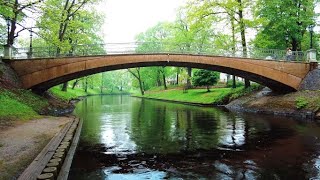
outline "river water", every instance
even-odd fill
[[[83,126],[79,144],[72,165],[69,179],[79,180],[86,179],[108,179],[112,180],[141,179],[320,179],[320,126],[313,122],[307,122],[281,117],[252,114],[233,113],[220,108],[192,106],[123,96],[95,96],[86,98],[77,104],[74,114],[83,119]]]

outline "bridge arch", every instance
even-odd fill
[[[79,57],[46,58],[27,60],[14,60],[9,62],[12,68],[16,71],[22,82],[24,88],[31,89],[37,92],[43,92],[51,87],[70,80],[93,74],[106,71],[136,67],[157,66],[174,66],[198,68],[213,70],[239,76],[264,85],[276,91],[287,92],[298,90],[301,83],[312,67],[310,63],[263,60],[231,57],[200,55],[184,54],[172,54],[161,53],[157,54],[121,54]]]

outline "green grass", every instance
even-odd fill
[[[16,119],[23,120],[27,120],[40,117],[38,113],[44,108],[48,105],[48,101],[45,99],[39,96],[34,94],[30,91],[26,90],[17,90],[11,91],[4,89],[0,88],[0,118],[3,119],[18,120]]]
[[[82,89],[74,88],[76,89],[69,89],[69,87],[65,93],[65,91],[61,91],[61,90],[60,86],[56,86],[52,88],[51,87],[50,91],[54,96],[59,98],[60,99],[66,101],[70,101],[68,100],[74,99],[80,96],[85,96],[89,94],[85,93]]]
[[[306,107],[307,107],[308,103],[308,100],[306,98],[302,97],[297,97],[295,101],[296,105],[297,110],[298,109],[302,109]]]
[[[229,88],[214,88],[209,92],[208,93],[206,89],[190,89],[185,93],[180,89],[161,90],[157,90],[147,91],[144,96],[138,93],[133,94],[136,96],[165,100],[168,100],[182,102],[194,103],[207,104],[225,104],[230,101],[245,95],[259,88],[260,87],[255,85],[247,89],[243,87],[239,87],[235,89]]]
[[[50,92],[56,97],[62,100],[67,101],[78,98],[78,97],[83,96],[93,95],[106,94],[113,94],[111,95],[118,94],[123,94],[127,92],[125,92],[117,90],[115,90],[111,92],[110,90],[104,90],[101,94],[101,92],[100,88],[92,88],[94,89],[88,88],[87,94],[82,88],[76,88],[74,89],[68,88],[66,92],[65,91],[61,91],[61,87],[59,86],[55,86],[50,89]]]

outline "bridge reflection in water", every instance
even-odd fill
[[[169,178],[184,178],[195,179],[202,178],[225,179],[305,179],[318,177],[320,171],[319,166],[319,127],[313,123],[300,123],[294,120],[270,116],[251,115],[230,113],[222,109],[197,107],[128,97],[129,96],[104,96],[100,97],[90,97],[77,105],[76,114],[84,119],[83,131],[81,137],[81,142],[75,157],[71,172],[71,179],[90,179],[152,178],[156,179]]]

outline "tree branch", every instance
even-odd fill
[[[36,0],[38,1],[31,2],[21,7],[22,8],[17,9],[17,12],[19,12],[26,8],[30,7],[34,5],[42,2],[43,1],[45,0]]]

